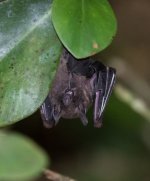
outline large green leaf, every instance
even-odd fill
[[[104,49],[111,43],[112,39],[115,34],[116,30],[116,20],[113,12],[107,0],[54,0],[52,7],[52,18],[54,26],[57,32],[59,37],[63,43],[67,48],[74,56],[78,58],[82,58],[90,56]]]
[[[3,181],[17,181],[28,180],[32,178],[37,176],[46,166],[48,162],[48,158],[43,150],[40,149],[37,145],[27,138],[15,133],[8,133],[0,132],[0,180]]]
[[[48,93],[52,80],[55,74],[61,50],[61,45],[59,40],[52,25],[50,17],[51,12],[50,9],[51,1],[47,0],[9,0],[0,3],[0,126],[7,125],[22,119],[35,112],[42,103]]]

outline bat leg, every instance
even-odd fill
[[[86,110],[83,104],[79,104],[78,108],[79,110],[79,117],[84,126],[86,126],[88,124],[88,120],[86,116]]]
[[[116,76],[116,72],[114,68],[108,67],[103,67],[103,69],[98,71],[94,82],[95,94],[94,111],[94,126],[97,127],[101,127],[102,125],[102,118],[105,107],[111,94],[115,81]]]
[[[52,104],[49,96],[48,95],[44,102],[41,106],[40,109],[41,117],[43,121],[44,126],[47,128],[51,128],[55,126],[58,122],[60,118],[60,111],[57,111],[59,110],[55,108],[57,107],[52,105]]]

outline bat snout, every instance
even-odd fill
[[[74,93],[73,91],[69,89],[70,90],[66,90],[64,94],[62,99],[64,106],[69,106],[71,103],[73,99]]]

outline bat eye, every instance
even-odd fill
[[[73,97],[74,94],[72,90],[66,90],[63,96],[63,100],[62,98],[63,103],[65,106],[69,106],[72,101]]]

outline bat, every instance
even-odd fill
[[[109,98],[113,89],[116,77],[116,70],[111,67],[107,67],[100,62],[96,61],[91,58],[81,59],[83,60],[78,60],[71,55],[68,51],[64,49],[62,54],[58,68],[49,93],[43,104],[41,105],[40,110],[44,126],[48,128],[51,128],[56,125],[61,117],[66,119],[79,118],[83,124],[87,126],[88,120],[86,116],[87,111],[92,104],[94,108],[93,115],[94,127],[102,127],[102,119],[103,113]]]

